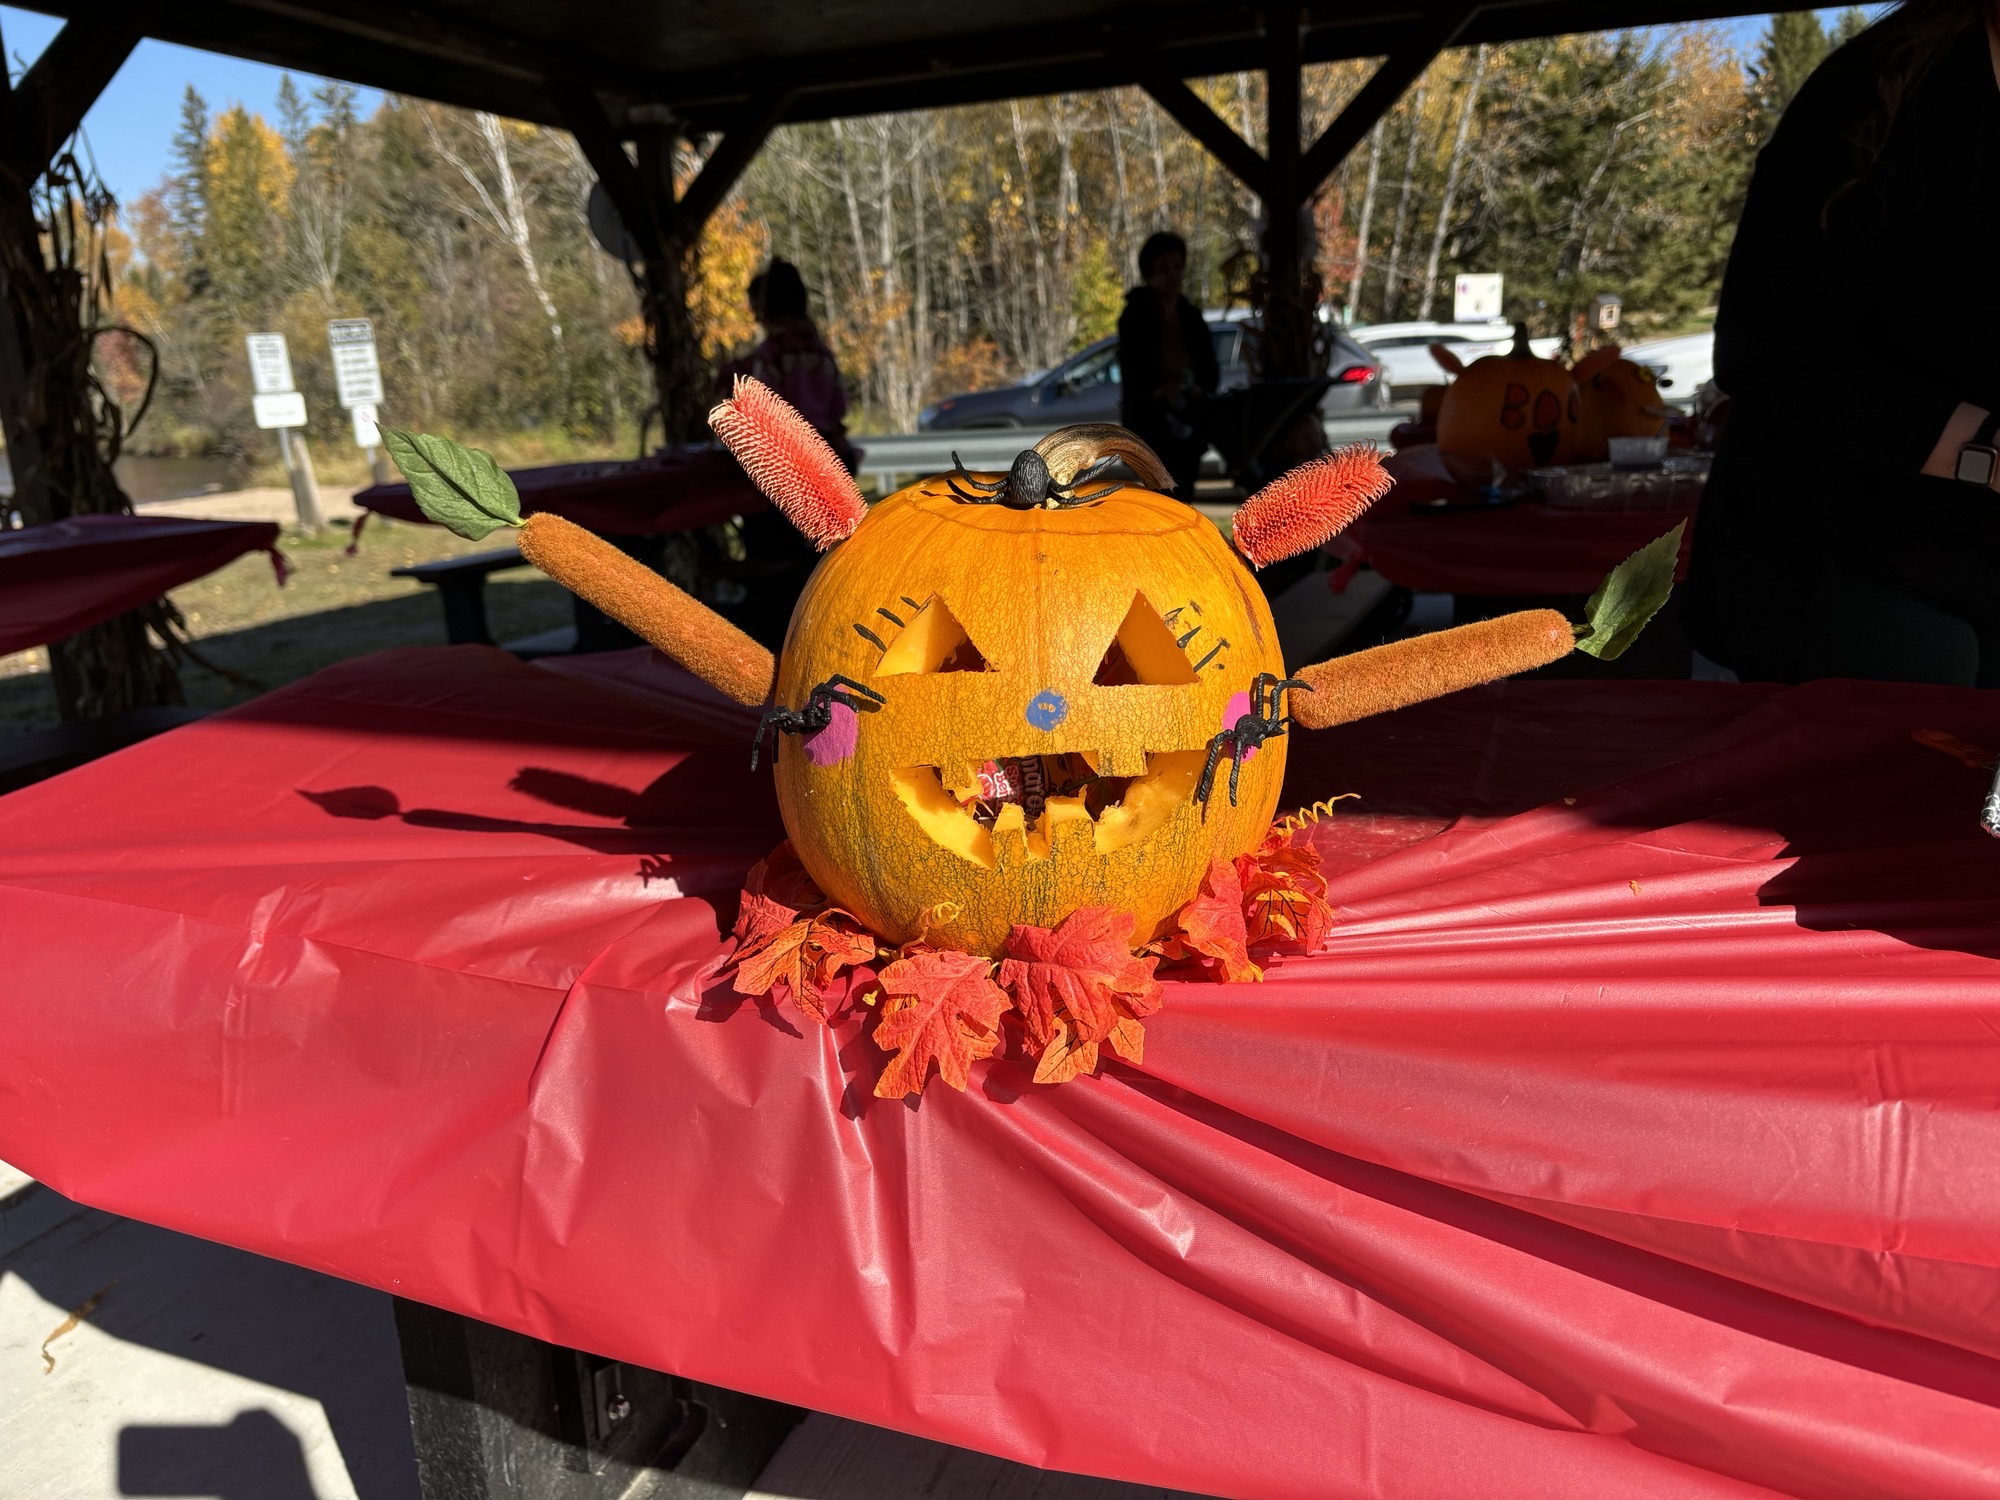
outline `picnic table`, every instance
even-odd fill
[[[521,496],[523,515],[547,510],[601,535],[650,536],[692,530],[768,509],[768,502],[730,455],[718,445],[692,445],[637,459],[583,462],[508,470]],[[354,495],[354,504],[365,513],[356,522],[357,536],[369,513],[430,525],[414,502],[406,481],[365,488]]]
[[[150,515],[91,515],[0,533],[0,656],[57,641],[130,610],[254,550],[269,553],[282,581],[285,566],[276,546],[280,528],[274,523],[196,520]]]
[[[1275,959],[1260,986],[1171,981],[1138,1066],[1047,1088],[1006,1058],[909,1102],[871,1096],[883,1058],[854,1018],[828,1031],[735,995],[719,972],[744,871],[782,836],[768,779],[745,764],[755,717],[643,652],[533,664],[472,646],[405,650],[349,662],[125,754],[1,799],[0,1156],[82,1202],[319,1269],[561,1345],[1050,1467],[1233,1496],[1991,1496],[2000,1484],[2000,847],[1977,828],[2000,697],[1962,689],[1866,683],[1512,682],[1293,741],[1287,803],[1360,793],[1314,826],[1338,919],[1325,953]]]
[[[1444,592],[1459,596],[1517,598],[1589,594],[1618,561],[1692,516],[1694,505],[1648,510],[1564,510],[1537,503],[1489,504],[1447,470],[1435,444],[1424,444],[1389,455],[1383,462],[1397,486],[1347,533],[1363,551],[1368,565],[1392,582],[1416,592]],[[1683,538],[1683,572],[1692,529]]]
[[[795,546],[796,535],[770,510],[769,503],[727,451],[715,444],[688,444],[634,460],[584,462],[507,471],[520,494],[522,514],[548,511],[606,538],[656,571],[667,572],[666,538],[740,517],[752,518],[747,541],[767,544],[773,532],[787,548],[789,589],[726,612],[751,633],[780,636],[811,556]],[[523,565],[512,545],[489,552],[441,560],[398,572],[439,588],[448,640],[455,644],[492,644],[486,621],[483,590],[490,574]],[[576,651],[589,652],[632,647],[638,638],[580,597],[572,596]],[[356,542],[370,514],[432,525],[417,506],[405,481],[357,491]]]

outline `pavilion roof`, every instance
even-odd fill
[[[1159,78],[1189,78],[1264,66],[1263,5],[1194,0],[1024,0],[979,4],[958,0],[567,0],[147,0],[126,10],[130,24],[154,38],[545,124],[562,124],[561,89],[581,85],[597,92],[614,127],[667,110],[697,129],[725,127],[745,109],[781,98],[780,118],[794,121],[1104,88]],[[1386,55],[1418,36],[1446,36],[1455,46],[1702,19],[1769,9],[1732,0],[1501,0],[1475,7],[1458,0],[1321,0],[1301,6],[1305,62]],[[105,17],[106,0],[30,0],[36,8],[88,23]]]

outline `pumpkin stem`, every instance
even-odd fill
[[[1106,458],[1122,459],[1131,470],[1141,486],[1158,491],[1170,491],[1175,487],[1172,477],[1149,445],[1128,429],[1111,423],[1069,425],[1043,437],[1032,450],[1043,459],[1054,483],[1065,488],[1075,483],[1079,474]]]
[[[1527,323],[1517,321],[1514,325],[1514,341],[1509,357],[1526,359],[1536,357],[1532,348]]]

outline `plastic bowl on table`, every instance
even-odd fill
[[[1644,469],[1621,468],[1605,463],[1530,470],[1529,479],[1549,509],[1572,511],[1635,511],[1691,509],[1699,498],[1710,468],[1710,454],[1676,454]]]
[[[1649,437],[1612,437],[1608,441],[1610,463],[1614,469],[1637,469],[1658,467],[1666,459],[1669,440],[1665,434]]]

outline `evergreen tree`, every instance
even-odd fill
[[[1829,53],[1831,43],[1813,11],[1774,13],[1751,70],[1752,129],[1758,143],[1768,140],[1781,115],[1807,79]]]
[[[1866,29],[1870,23],[1866,12],[1858,6],[1850,6],[1842,11],[1836,21],[1830,40],[1830,47],[1836,48],[1845,44]]]
[[[208,157],[209,114],[207,104],[191,83],[183,96],[179,125],[172,143],[173,172],[166,183],[169,224],[179,255],[181,273],[191,293],[197,294],[205,288],[206,276],[202,268],[202,249],[207,227],[209,186]]]

